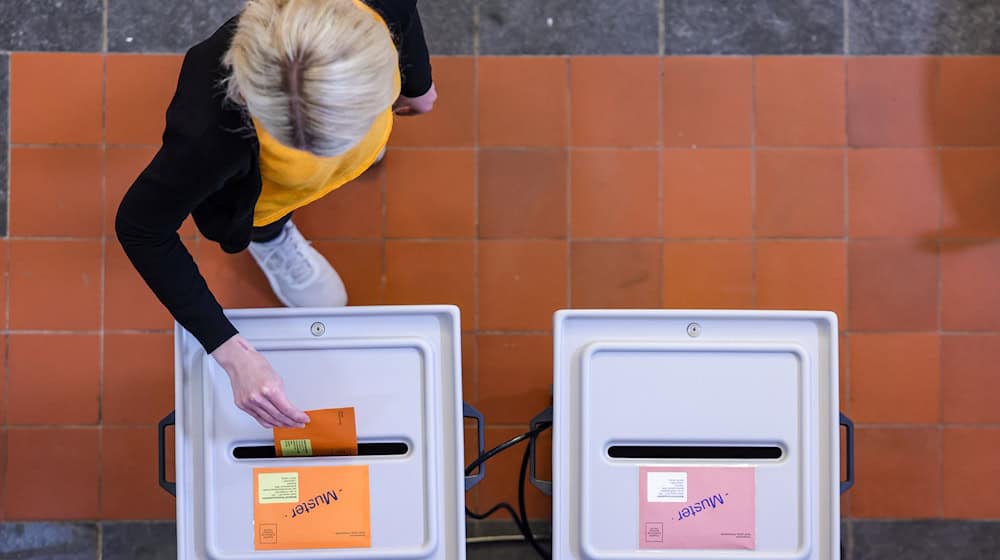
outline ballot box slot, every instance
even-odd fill
[[[610,459],[663,460],[752,460],[756,461],[767,460],[777,461],[782,459],[784,452],[782,448],[777,446],[722,446],[660,445],[612,445],[607,448],[607,454]]]
[[[383,456],[401,456],[409,454],[409,445],[405,442],[358,442],[358,456],[376,457]],[[238,460],[277,459],[286,460],[290,457],[277,457],[274,445],[260,444],[262,445],[246,445],[233,447],[232,456]],[[330,459],[330,456],[319,456],[315,457],[295,457],[296,460],[323,459]]]

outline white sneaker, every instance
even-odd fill
[[[347,305],[347,293],[341,278],[327,260],[311,246],[290,220],[277,239],[261,243],[252,241],[248,250],[265,274],[276,296],[286,307],[338,307]]]

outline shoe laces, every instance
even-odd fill
[[[301,287],[307,285],[314,277],[316,270],[309,257],[310,242],[292,231],[286,231],[284,238],[273,248],[269,252],[264,259],[265,266],[270,270],[287,278],[294,287]]]

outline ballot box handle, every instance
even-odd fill
[[[846,478],[840,481],[840,490],[841,494],[847,492],[854,484],[855,480],[854,429],[854,424],[851,419],[844,414],[840,412],[840,425],[846,429],[845,447],[846,459]]]
[[[477,432],[477,448],[476,457],[482,456],[485,451],[485,431],[483,414],[471,405],[463,402],[463,417],[475,420]],[[478,471],[474,474],[469,474],[465,476],[465,489],[467,491],[479,484],[485,477],[485,461],[478,466]]]
[[[175,425],[175,412],[171,411],[168,415],[163,418],[159,423],[158,432],[158,469],[159,485],[166,491],[176,497],[176,481],[167,481],[166,474],[166,431],[167,427]]]
[[[530,423],[530,431],[536,434],[530,438],[529,443],[530,465],[530,483],[543,493],[549,496],[552,496],[553,484],[551,480],[540,480],[536,475],[537,459],[536,450],[537,434],[544,426],[553,424],[553,407],[548,407],[543,411],[532,419]]]

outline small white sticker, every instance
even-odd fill
[[[647,501],[662,503],[668,502],[685,503],[688,501],[687,494],[687,472],[649,472],[647,476]]]
[[[299,503],[299,472],[288,472],[286,473],[258,473],[258,500],[260,504]]]

